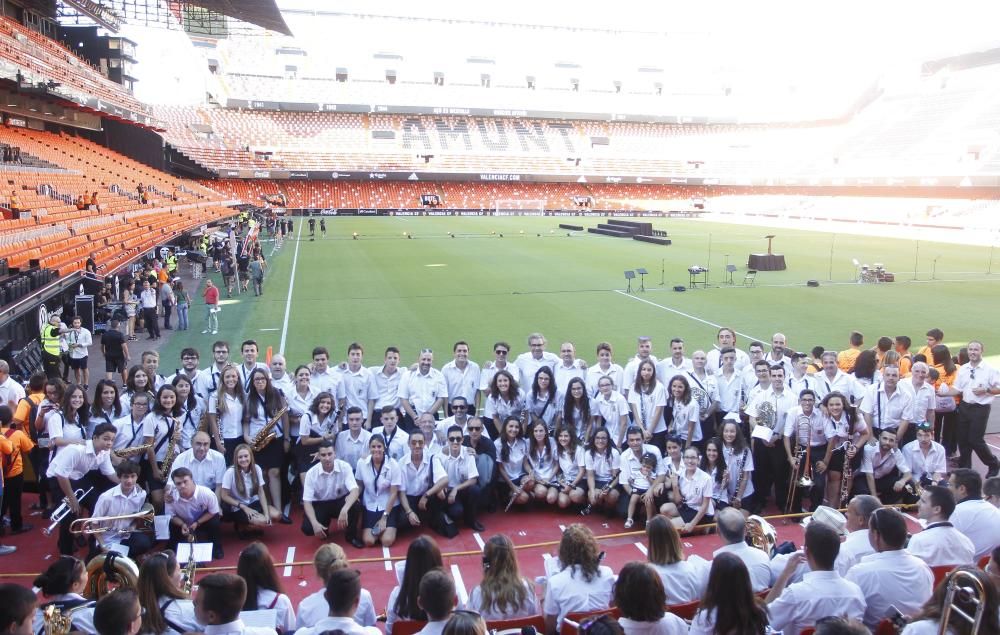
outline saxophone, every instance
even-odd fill
[[[280,419],[289,409],[287,404],[278,411],[274,417],[269,420],[253,438],[251,444],[254,453],[259,452],[268,446],[277,436],[274,430]]]
[[[165,480],[169,480],[172,465],[177,455],[177,448],[180,441],[183,426],[181,421],[175,417],[173,431],[165,457],[161,465],[161,475]]]
[[[149,444],[145,444],[117,449],[112,452],[115,457],[125,459],[130,458],[144,454],[154,445],[150,442]]]

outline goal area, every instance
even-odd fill
[[[513,215],[520,214],[543,215],[546,207],[547,199],[495,199],[493,209],[495,215]]]

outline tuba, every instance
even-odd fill
[[[770,523],[760,516],[756,515],[751,515],[745,520],[746,534],[745,539],[748,545],[761,550],[771,559],[776,543],[776,530]]]
[[[777,419],[774,404],[764,399],[757,408],[757,421],[758,425],[763,425],[774,431]]]
[[[136,589],[139,571],[135,562],[127,557],[118,554],[114,552],[109,552],[95,557],[88,563],[87,568],[88,577],[83,594],[88,599],[96,600],[117,588],[127,588]]]
[[[254,453],[259,452],[269,445],[277,436],[274,429],[281,418],[289,409],[288,405],[285,405],[261,428],[253,438],[251,444]]]
[[[62,612],[58,606],[50,604],[43,609],[42,617],[43,623],[43,631],[45,635],[68,635],[72,628],[72,611]]]

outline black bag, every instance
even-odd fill
[[[431,520],[432,529],[439,534],[447,538],[454,538],[459,532],[457,524],[442,510],[436,512]]]

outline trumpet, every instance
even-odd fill
[[[95,517],[74,520],[69,529],[70,533],[76,535],[91,535],[108,533],[119,534],[125,534],[135,532],[146,532],[151,531],[155,513],[152,504],[146,503],[140,511],[134,513],[115,516]],[[121,529],[116,529],[111,525],[117,521],[140,521],[143,525],[135,528]]]
[[[149,444],[145,444],[117,449],[112,451],[112,453],[115,457],[124,459],[145,454],[154,444],[150,443]]]
[[[71,508],[65,497],[62,502],[53,512],[50,517],[51,524],[42,530],[43,535],[49,536],[59,525],[63,519],[71,513]],[[75,489],[74,495],[78,503],[95,489],[92,486],[85,491],[81,488]]]
[[[253,438],[251,445],[255,453],[261,451],[275,439],[277,434],[273,431],[281,417],[290,409],[285,405],[278,411],[274,417],[269,420]]]

